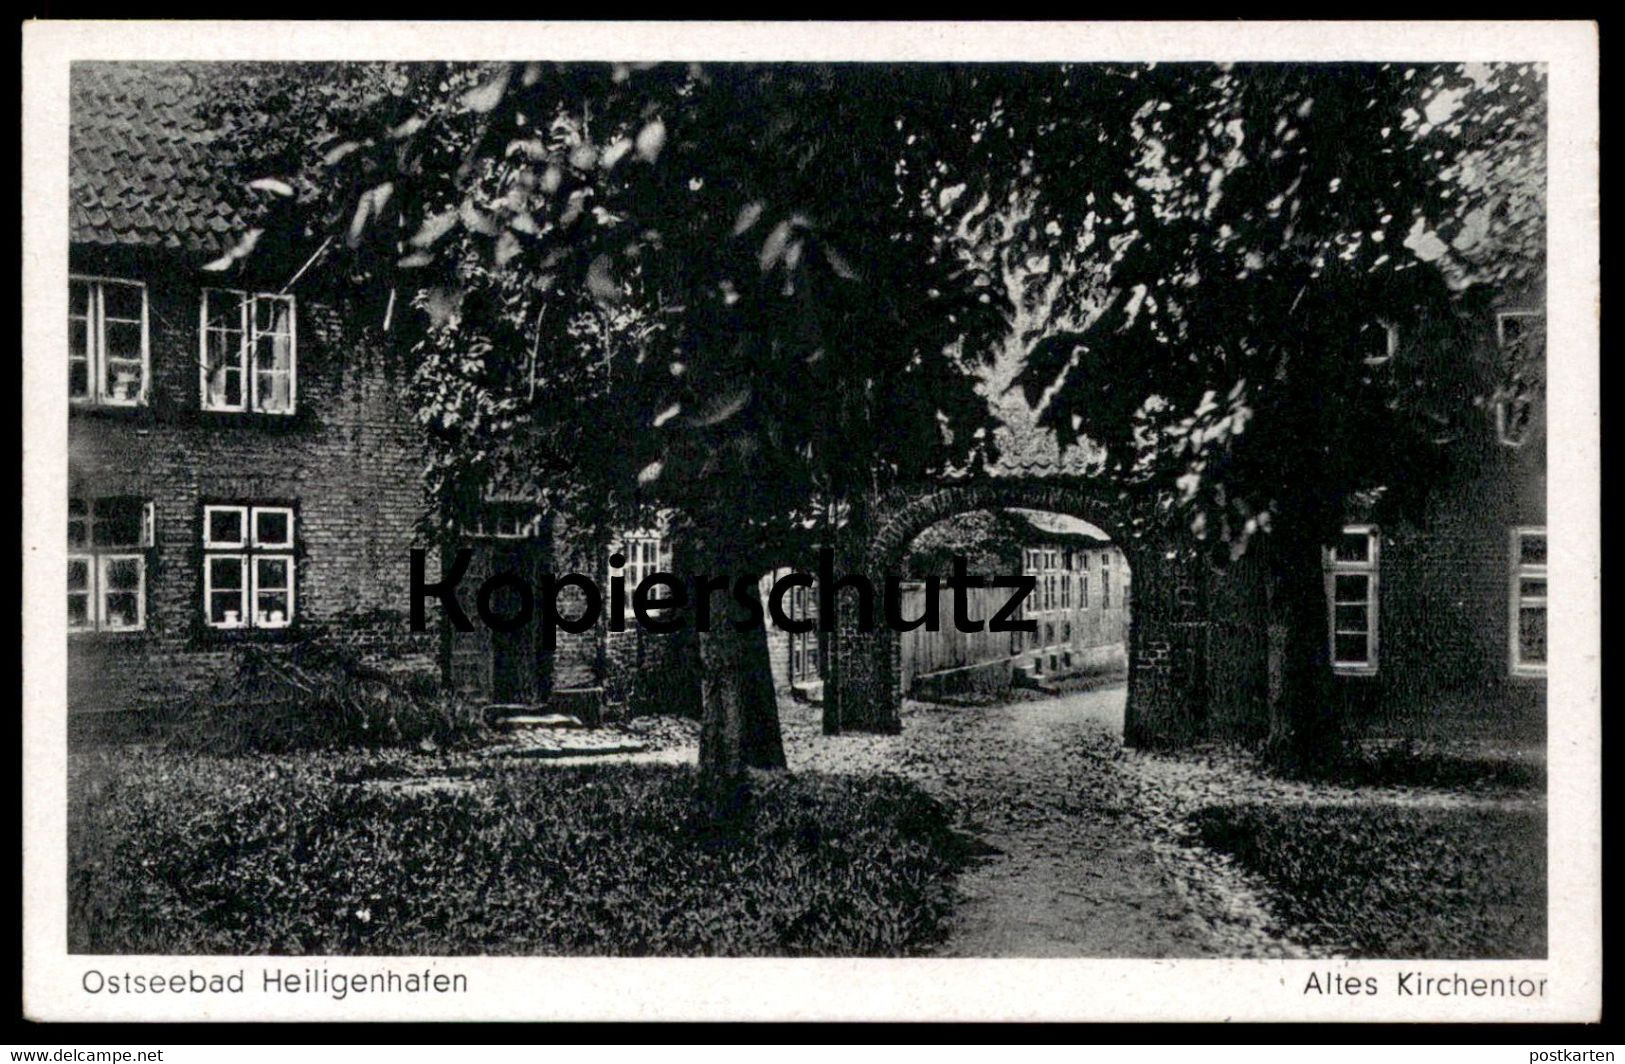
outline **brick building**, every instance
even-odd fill
[[[1119,672],[1127,669],[1127,638],[1133,577],[1122,550],[1100,531],[1078,519],[1060,515],[1016,511],[1029,530],[1021,556],[1021,572],[1034,577],[1037,585],[1022,615],[1037,622],[1036,632],[1011,637],[1017,667],[1033,678]]]
[[[356,311],[310,293],[322,268],[319,247],[275,248],[225,263],[246,230],[252,192],[221,178],[229,169],[198,106],[216,69],[206,63],[77,63],[71,72],[69,314],[69,708],[79,727],[122,732],[224,675],[237,645],[288,643],[320,626],[382,665],[441,677],[470,696],[501,705],[552,704],[595,719],[604,703],[636,701],[639,675],[654,671],[670,649],[668,637],[602,621],[587,632],[560,631],[551,651],[540,646],[539,630],[454,632],[432,615],[432,631],[413,635],[409,625],[409,561],[427,505],[420,484],[425,444],[398,379]],[[459,591],[466,611],[475,612],[475,590],[488,574],[509,570],[532,582],[543,571],[587,573],[607,588],[611,553],[625,551],[627,586],[670,563],[669,544],[657,528],[608,537],[560,527],[533,503],[535,492],[487,493],[461,537],[473,557]],[[501,614],[514,608],[499,590],[490,605]],[[565,612],[579,609],[579,596],[566,596]]]
[[[530,492],[486,499],[462,540],[472,558],[459,586],[460,598],[471,617],[477,586],[493,573],[511,573],[534,588],[543,574],[580,574],[591,579],[600,593],[599,620],[584,632],[557,628],[550,648],[538,622],[506,632],[476,623],[472,632],[460,632],[443,625],[443,664],[448,683],[466,695],[518,712],[545,704],[552,711],[570,712],[589,722],[643,703],[660,685],[664,670],[674,664],[677,635],[643,629],[632,615],[631,592],[648,574],[672,571],[672,541],[658,522],[653,527],[608,534],[573,527],[551,518]],[[587,606],[580,587],[564,586],[558,596],[560,615],[578,617]],[[521,607],[510,587],[491,594],[490,609],[500,616],[516,616]],[[612,617],[611,586],[618,577],[626,590],[619,618]]]
[[[80,720],[164,706],[220,674],[236,644],[286,641],[315,625],[336,626],[372,657],[404,669],[433,670],[434,639],[409,635],[405,619],[408,554],[421,508],[417,429],[397,401],[400,387],[340,312],[306,297],[296,258],[250,256],[258,265],[208,270],[244,233],[243,194],[222,184],[211,133],[195,112],[202,72],[184,65],[79,63],[71,73],[68,367],[69,371],[68,667],[70,708]]]
[[[1483,299],[1473,318],[1477,336],[1470,374],[1498,384],[1461,446],[1450,475],[1430,499],[1427,512],[1414,522],[1383,528],[1353,510],[1339,544],[1325,556],[1329,650],[1335,689],[1345,711],[1360,730],[1383,734],[1544,734],[1546,703],[1547,530],[1546,521],[1545,319],[1542,280]]]

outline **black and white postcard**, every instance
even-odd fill
[[[1586,1021],[1599,1015],[1601,989],[1597,35],[1590,23],[38,23],[23,30],[25,1012],[34,1019],[985,1019]]]

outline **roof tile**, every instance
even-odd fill
[[[231,167],[214,145],[215,135],[196,113],[211,74],[209,65],[185,63],[77,62],[70,72],[70,200],[70,239],[80,243],[165,246],[212,253],[222,247],[224,235],[247,228],[246,199],[225,177]]]

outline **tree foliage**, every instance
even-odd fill
[[[981,467],[997,456],[989,380],[1019,388],[1040,425],[1138,505],[1136,531],[1184,529],[1225,559],[1271,531],[1297,577],[1291,628],[1312,627],[1314,558],[1353,500],[1404,511],[1422,500],[1495,383],[1468,367],[1462,292],[1537,276],[1544,262],[1544,72],[1506,64],[842,65],[500,63],[283,66],[254,71],[221,97],[221,113],[264,115],[230,124],[251,179],[285,191],[277,216],[330,247],[344,278],[365,280],[414,357],[418,416],[440,446],[429,480],[442,502],[489,482],[521,482],[601,508],[618,521],[654,506],[674,508],[712,558],[776,565],[806,541],[811,517],[885,482]],[[1003,348],[1020,368],[986,369]]]
[[[913,125],[938,121],[944,71],[784,67],[503,64],[460,67],[422,65],[273,70],[247,85],[248,99],[299,100],[280,139],[244,125],[249,166],[274,166],[305,199],[305,218],[341,239],[348,273],[390,290],[395,323],[406,302],[422,312],[423,334],[415,338],[421,419],[439,440],[436,490],[494,478],[587,485],[621,511],[666,504],[773,545],[795,539],[818,500],[845,497],[888,477],[925,474],[975,461],[985,449],[990,414],[959,351],[985,351],[1004,323],[996,290],[937,240],[938,217],[923,209]]]
[[[1035,343],[1018,380],[1033,403],[1046,396],[1040,420],[1064,439],[1086,436],[1103,445],[1116,475],[1153,493],[1197,535],[1233,557],[1282,516],[1317,539],[1329,535],[1357,495],[1406,511],[1418,504],[1475,412],[1471,397],[1490,388],[1463,356],[1470,343],[1456,292],[1475,283],[1507,284],[1539,273],[1544,260],[1544,97],[1540,73],[1527,67],[1292,66],[1168,67],[1119,75],[1143,83],[1126,115],[1120,186],[1094,195],[1080,237],[1095,253],[1095,271],[1076,271],[1085,284],[1106,276],[1109,296],[1083,328],[1053,332]]]
[[[1085,438],[1104,449],[1116,477],[1155,485],[1198,532],[1238,551],[1283,508],[1283,481],[1322,487],[1331,513],[1348,495],[1427,481],[1405,471],[1459,433],[1460,398],[1439,361],[1453,353],[1451,293],[1476,283],[1504,284],[1540,270],[1544,253],[1544,79],[1540,69],[1508,65],[834,66],[533,64],[283,66],[250,79],[248,94],[221,107],[260,118],[235,123],[251,169],[289,181],[318,228],[342,236],[349,267],[422,310],[428,328],[418,344],[425,424],[447,441],[444,461],[529,480],[568,470],[621,500],[724,506],[727,523],[791,534],[815,498],[842,498],[879,480],[978,464],[993,456],[988,403],[971,388],[980,363],[1011,342],[1026,353],[1016,382],[1062,442]],[[1284,458],[1312,477],[1283,477]]]

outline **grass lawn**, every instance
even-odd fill
[[[314,754],[217,757],[106,749],[75,754],[69,764],[69,947],[72,952],[208,954],[481,954],[901,956],[923,952],[940,938],[969,841],[952,831],[942,806],[903,781],[780,774],[761,778],[752,814],[736,831],[712,831],[691,812],[695,778],[692,769],[660,766],[512,767],[464,764],[465,782],[439,786],[363,783],[414,774],[417,761],[400,754]]]
[[[1243,803],[1212,806],[1200,810],[1194,822],[1205,845],[1234,855],[1243,866],[1261,874],[1271,886],[1281,916],[1307,941],[1359,957],[1435,959],[1542,958],[1547,954],[1545,808],[1395,804]]]

